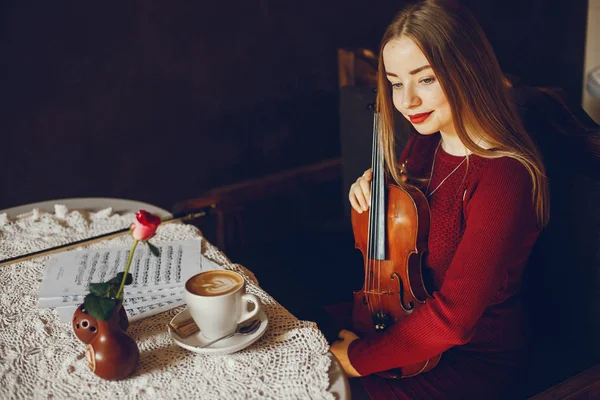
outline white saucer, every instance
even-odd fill
[[[183,339],[169,327],[168,331],[171,338],[177,345],[188,350],[201,354],[223,355],[233,353],[241,350],[249,346],[256,341],[261,338],[266,331],[268,324],[268,320],[266,314],[261,309],[255,317],[261,321],[261,324],[257,331],[249,335],[241,335],[237,334],[232,337],[222,340],[206,348],[201,348],[196,346],[201,346],[209,342],[199,331]],[[172,319],[171,323],[175,324],[190,318],[189,310],[186,308]]]

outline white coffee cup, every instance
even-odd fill
[[[260,300],[255,296],[245,292],[245,282],[242,276],[234,271],[224,270],[210,270],[193,276],[186,281],[184,295],[184,299],[187,304],[190,314],[200,329],[203,336],[208,339],[216,339],[234,332],[238,326],[254,317],[260,310]],[[250,312],[248,308],[248,302],[254,303],[254,307]]]

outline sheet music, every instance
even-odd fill
[[[124,271],[130,249],[126,248],[106,248],[89,250],[68,252],[52,256],[45,268],[42,285],[38,297],[50,297],[80,295],[88,294],[88,283],[93,282],[103,282],[109,280],[119,272]],[[180,286],[190,277],[203,270],[202,261],[208,259],[201,257],[200,246],[200,240],[187,240],[158,245],[160,256],[156,257],[152,255],[147,246],[137,246],[130,268],[134,282],[126,287],[127,291],[151,287],[152,289]],[[209,270],[213,268],[207,263]]]
[[[125,291],[125,294],[123,304],[126,308],[130,306],[138,306],[157,303],[175,297],[183,298],[183,286],[176,286],[178,287],[155,289],[157,290],[151,290],[131,292]],[[85,295],[75,295],[71,296],[67,296],[47,298],[39,298],[38,303],[38,308],[43,308],[62,307],[72,305],[78,305],[84,302]]]
[[[140,307],[125,308],[130,323],[148,317],[184,304],[184,300],[182,299],[173,299],[161,303]],[[55,308],[62,322],[70,322],[77,307],[76,304],[72,306],[60,307]]]
[[[184,283],[190,277],[203,271],[222,268],[201,254],[201,239],[175,241],[158,245],[160,257],[153,256],[147,246],[137,245],[129,271],[133,278],[132,284],[125,286],[123,304],[131,320],[136,320],[183,304]],[[62,253],[51,256],[45,267],[43,279],[39,292],[38,307],[43,308],[56,307],[61,319],[70,320],[77,305],[83,303],[85,295],[89,294],[88,287],[89,282],[105,282],[124,270],[131,248],[104,248]]]

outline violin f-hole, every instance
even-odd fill
[[[390,277],[393,281],[394,277],[398,280],[399,284],[399,301],[401,306],[403,310],[407,312],[411,312],[414,308],[414,302],[409,302],[407,306],[407,304],[405,304],[404,295],[405,290],[402,278],[400,276],[397,272],[394,272]]]

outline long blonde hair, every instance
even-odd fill
[[[487,158],[510,157],[516,159],[526,167],[533,181],[532,199],[540,226],[545,226],[549,218],[549,199],[547,179],[541,157],[534,143],[526,132],[510,100],[502,72],[495,55],[482,29],[469,11],[455,2],[426,0],[406,8],[397,15],[384,33],[379,51],[377,108],[381,120],[380,139],[385,156],[386,170],[399,185],[401,180],[395,152],[394,115],[390,84],[387,79],[383,58],[383,48],[389,41],[404,36],[413,40],[424,53],[437,77],[450,105],[457,134],[464,146],[474,154]],[[477,144],[482,139],[492,147],[487,149]],[[468,131],[479,136],[469,136]]]

